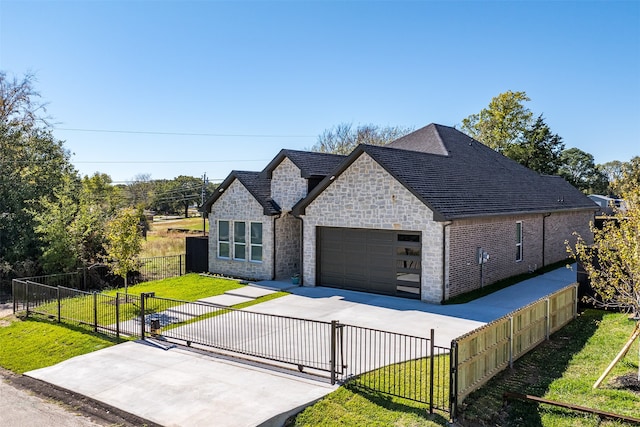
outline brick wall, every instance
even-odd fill
[[[577,231],[588,240],[593,238],[589,228],[589,222],[593,217],[593,212],[581,212],[554,213],[543,218],[542,214],[497,217],[492,219],[457,220],[449,226],[450,238],[446,291],[448,298],[476,289],[481,286],[481,267],[477,261],[477,248],[481,247],[489,253],[490,258],[484,265],[483,278],[484,286],[509,277],[543,267],[543,222],[545,227],[544,260],[545,266],[567,258],[565,240],[573,240],[572,233]],[[522,221],[523,241],[522,261],[516,261],[516,221]]]
[[[252,279],[261,279],[268,280],[273,278],[273,218],[264,214],[263,208],[238,180],[234,180],[224,192],[212,206],[209,216],[210,231],[209,236],[209,272],[221,274],[233,277]],[[263,234],[263,257],[262,262],[255,262],[249,261],[249,252],[245,261],[218,258],[218,220],[239,221],[246,221],[247,231],[249,227],[249,222],[262,222]],[[233,225],[230,232],[233,238]],[[247,249],[250,243],[247,238]]]

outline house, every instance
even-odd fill
[[[593,220],[597,205],[560,177],[541,175],[522,166],[451,127],[431,124],[382,147],[361,144],[348,156],[283,150],[260,172],[232,172],[204,206],[210,221],[210,272],[255,279],[286,279],[293,273],[300,273],[305,286],[321,285],[414,298],[436,303],[508,277],[530,271],[566,258],[565,240],[571,240],[574,231],[589,239],[589,222]]]
[[[600,208],[598,212],[599,215],[613,215],[615,209],[620,210],[626,210],[625,203],[623,199],[613,198],[608,196],[593,194],[586,196],[596,203]]]

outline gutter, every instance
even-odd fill
[[[299,267],[300,285],[304,286],[304,273],[303,275],[304,267],[304,222],[302,217],[296,214],[295,215],[292,210],[292,216],[300,221],[300,238],[299,259],[300,259],[299,263]]]
[[[549,212],[542,215],[542,267],[546,266],[545,265],[545,252],[546,232],[546,218],[552,215]]]

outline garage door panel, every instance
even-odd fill
[[[318,278],[321,285],[392,295],[398,294],[396,273],[398,234],[403,232],[388,230],[380,230],[337,228],[319,227],[318,232]]]

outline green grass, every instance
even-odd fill
[[[569,403],[609,412],[640,418],[640,394],[617,386],[615,379],[623,375],[637,375],[638,364],[638,343],[636,342],[625,358],[618,364],[600,387],[594,390],[592,386],[622,347],[630,335],[634,325],[624,314],[611,313],[595,310],[586,310],[579,318],[565,327],[540,346],[517,361],[513,370],[508,369],[497,375],[483,387],[470,395],[463,404],[463,418],[469,422],[484,425],[499,424],[505,426],[534,425],[559,427],[580,426],[603,426],[628,425],[611,421],[599,422],[598,417],[560,409],[547,405],[537,405],[527,402],[511,401],[505,410],[503,406],[502,394],[507,391],[533,395],[555,401]]]
[[[74,327],[67,325],[54,324],[46,320],[30,319],[22,321],[12,321],[4,320],[0,326],[0,366],[20,374],[32,370],[50,366],[73,357],[108,347],[116,343],[115,339],[109,338],[103,335],[93,333],[81,327]]]
[[[289,427],[297,426],[434,426],[447,425],[450,416],[445,412],[437,410],[430,414],[428,405],[418,402],[429,397],[428,385],[430,368],[430,358],[416,360],[400,363],[378,369],[358,377],[312,406],[306,409],[287,424]],[[449,356],[445,355],[436,358],[434,362],[439,377],[434,388],[435,401],[441,406],[448,407],[449,379]],[[372,388],[389,392],[390,395],[371,390]],[[391,394],[406,396],[408,399],[391,396]]]
[[[574,321],[552,336],[549,340],[515,362],[514,368],[503,371],[467,398],[463,403],[458,421],[462,426],[539,426],[548,427],[591,426],[624,426],[629,425],[606,420],[601,422],[597,417],[552,407],[511,400],[507,406],[503,406],[503,393],[507,391],[523,393],[625,415],[640,419],[640,389],[635,393],[618,385],[615,379],[623,375],[637,375],[638,345],[637,341],[627,355],[616,367],[599,389],[593,390],[592,385],[619,351],[630,335],[634,325],[625,315],[588,309]],[[423,404],[370,391],[354,383],[350,383],[306,409],[288,422],[287,426],[447,426],[448,414],[439,412],[431,416],[427,414],[428,408]],[[374,372],[361,378],[365,383],[376,375],[382,375],[381,384],[385,387],[401,387],[382,372]],[[412,366],[400,364],[399,369],[408,368],[426,376],[426,366]],[[444,385],[439,391],[446,393],[448,384]],[[448,358],[443,356],[441,362],[446,366]]]
[[[490,285],[459,295],[453,297],[441,303],[444,305],[467,303],[523,281],[566,266],[566,265],[575,262],[569,259],[548,265],[539,269],[532,273],[526,273],[510,277],[499,281]]]

